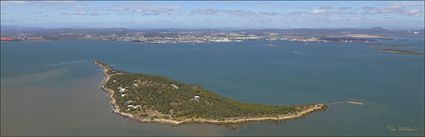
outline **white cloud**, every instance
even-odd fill
[[[381,8],[377,7],[368,7],[368,6],[361,8],[364,10],[363,13],[364,14],[398,14],[414,16],[419,16],[423,14],[423,10],[421,10],[417,8],[412,9],[411,7],[417,5],[412,5],[412,3],[393,3],[395,4],[388,5],[384,7]]]
[[[420,16],[421,15],[423,11],[421,11],[418,9],[410,9],[412,10],[407,10],[406,13],[407,14],[415,16]]]
[[[313,9],[312,12],[314,14],[327,14],[333,12],[334,12],[333,9],[333,7],[320,7],[316,9]]]
[[[202,9],[194,9],[190,12],[193,14],[208,15],[222,15],[239,16],[247,16],[256,15],[257,13],[257,12],[249,10],[231,9],[216,9],[208,8],[204,8]]]
[[[123,5],[116,7],[108,9],[105,10],[115,12],[116,15],[133,15],[137,14],[144,15],[177,15],[180,10],[180,7],[175,6],[171,5],[158,5],[143,3],[134,3],[136,4],[128,5]]]
[[[4,6],[15,5],[20,5],[28,3],[25,1],[5,1],[1,0],[0,2],[0,6]]]

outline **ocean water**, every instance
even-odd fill
[[[236,43],[174,44],[150,44],[127,42],[93,41],[54,41],[28,42],[1,42],[1,135],[424,135],[424,56],[420,55],[391,54],[376,51],[379,47],[369,47],[365,44],[351,43],[306,43],[282,41],[251,41]],[[326,111],[313,113],[305,117],[293,120],[274,122],[269,121],[248,123],[236,129],[208,124],[188,124],[177,126],[153,123],[142,123],[124,118],[112,113],[106,97],[106,93],[98,88],[103,77],[101,70],[91,63],[91,59],[97,59],[110,64],[115,68],[127,71],[162,75],[177,80],[193,84],[198,84],[220,95],[245,102],[271,104],[299,104],[316,102],[327,103],[351,100],[365,103],[361,105],[342,103],[330,104]],[[408,45],[404,49],[424,51],[423,39],[400,38],[396,40],[377,41],[381,43],[395,43]],[[416,129],[416,131],[390,130],[397,127]]]

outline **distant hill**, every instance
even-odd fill
[[[25,27],[15,26],[1,25],[1,33],[9,33],[20,32],[31,31],[40,30],[44,30],[47,28],[35,27]]]

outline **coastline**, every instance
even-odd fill
[[[406,50],[392,49],[387,48],[383,49],[378,49],[377,51],[388,53],[397,54],[403,54],[418,55],[425,55],[425,53],[421,52],[419,52],[411,50]]]
[[[174,125],[178,125],[186,123],[199,123],[222,124],[236,124],[246,122],[259,121],[274,120],[274,121],[294,119],[302,117],[310,113],[317,111],[324,110],[327,106],[324,104],[317,104],[313,105],[308,108],[301,111],[297,113],[279,115],[277,116],[251,117],[253,118],[225,118],[224,120],[206,119],[192,119],[192,118],[181,120],[162,119],[158,118],[155,119],[139,118],[129,113],[121,112],[120,109],[119,105],[116,104],[117,102],[115,98],[113,96],[115,93],[115,91],[106,87],[105,85],[109,80],[112,75],[120,75],[118,74],[108,74],[107,71],[112,70],[109,66],[105,66],[102,64],[100,64],[96,61],[94,61],[94,65],[95,64],[101,68],[104,76],[104,78],[99,88],[106,92],[107,92],[108,100],[112,107],[112,112],[120,115],[126,118],[128,118],[136,120],[142,122],[153,122],[169,124]]]

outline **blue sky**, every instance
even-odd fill
[[[267,2],[255,1],[172,1],[159,1],[155,2],[147,1],[129,1],[125,2],[111,1],[1,1],[1,25],[27,26],[48,27],[95,27],[108,28],[112,27],[127,28],[248,28],[252,29],[271,28],[279,28],[283,29],[292,28],[357,28],[382,27],[396,29],[411,29],[424,28],[424,1],[410,1],[406,2],[390,1],[344,1],[340,2],[336,1],[301,1],[297,2],[289,1],[271,1]]]

